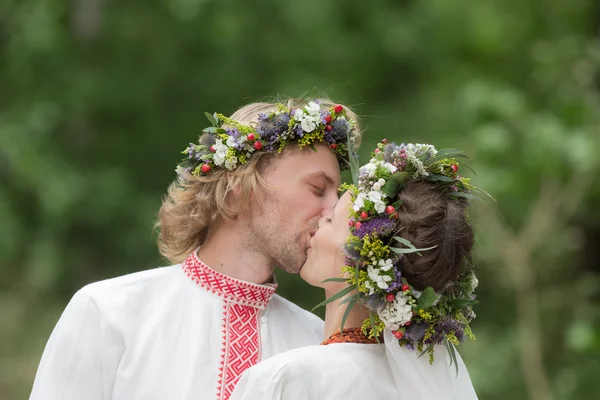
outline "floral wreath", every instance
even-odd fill
[[[438,293],[430,286],[421,291],[413,287],[403,275],[400,265],[401,258],[406,254],[424,252],[435,247],[418,249],[407,240],[397,235],[403,227],[397,227],[398,211],[403,201],[393,201],[408,180],[426,180],[439,185],[439,189],[451,196],[472,199],[474,192],[485,192],[472,186],[469,179],[458,175],[459,165],[457,158],[468,158],[463,152],[453,149],[443,149],[438,151],[430,144],[401,144],[389,143],[384,139],[375,150],[369,163],[359,168],[354,177],[354,185],[343,185],[341,190],[350,190],[352,202],[349,222],[351,233],[345,246],[345,265],[342,269],[344,275],[340,278],[331,278],[324,281],[345,282],[350,285],[315,307],[319,307],[354,292],[340,303],[348,303],[342,322],[342,331],[347,316],[354,305],[358,302],[368,307],[370,316],[363,322],[362,332],[370,338],[380,338],[385,328],[390,329],[400,346],[429,355],[430,363],[433,363],[434,345],[444,344],[456,366],[455,347],[467,337],[475,339],[469,325],[475,315],[471,307],[478,302],[473,293],[478,284],[472,265],[466,260],[457,281]],[[353,163],[353,172],[357,169]]]
[[[348,147],[354,147],[357,134],[356,122],[348,117],[344,107],[338,104],[326,110],[322,110],[319,101],[315,100],[302,107],[294,109],[288,108],[279,102],[273,111],[258,114],[258,122],[247,125],[217,113],[212,114],[204,113],[213,126],[204,129],[197,144],[191,143],[182,153],[188,156],[177,168],[178,175],[183,179],[190,174],[194,176],[204,176],[217,167],[223,167],[230,171],[246,163],[255,151],[282,152],[289,143],[297,142],[300,148],[308,145],[314,149],[314,143],[326,142],[330,148],[337,155],[341,170],[349,167]]]

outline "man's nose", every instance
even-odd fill
[[[337,203],[338,199],[335,193],[334,194],[327,196],[324,206],[321,213],[322,217],[330,217],[332,216],[335,205]]]

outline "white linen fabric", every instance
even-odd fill
[[[408,400],[457,399],[466,400],[477,399],[467,371],[458,352],[459,371],[457,376],[454,366],[449,367],[449,357],[445,348],[440,346],[435,351],[435,361],[433,365],[429,364],[427,354],[420,358],[416,352],[400,347],[389,331],[385,334],[385,344],[336,343],[323,346],[313,346],[292,350],[278,355],[256,365],[244,372],[230,400],[299,400],[308,399],[331,400],[337,399],[354,400],[374,399],[381,400]]]
[[[39,366],[30,399],[35,400],[123,400],[194,399],[227,400],[243,371],[260,361],[287,350],[319,343],[323,333],[323,322],[317,317],[275,294],[276,285],[258,285],[234,279],[214,271],[200,261],[195,252],[181,265],[149,270],[91,284],[83,288],[74,295],[57,324],[47,344]]]

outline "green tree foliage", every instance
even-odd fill
[[[481,399],[590,399],[600,397],[600,315],[598,311],[600,260],[595,244],[600,238],[599,133],[600,105],[599,88],[600,44],[597,37],[600,3],[593,0],[454,0],[290,1],[131,0],[5,0],[0,3],[0,255],[0,398],[26,398],[46,339],[70,296],[85,283],[166,264],[157,253],[151,225],[183,150],[206,124],[204,111],[230,113],[247,102],[285,96],[325,94],[356,109],[365,128],[362,160],[382,137],[401,142],[429,142],[439,147],[457,147],[474,156],[475,184],[489,191],[498,201],[475,207],[472,218],[479,232],[477,258],[481,283],[474,330],[479,338],[461,349]],[[279,274],[280,292],[308,309],[320,301],[322,294],[294,277]]]

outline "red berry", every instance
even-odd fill
[[[341,113],[343,109],[342,105],[341,105],[337,104],[339,105],[334,106],[334,111],[337,113]]]
[[[325,129],[328,133],[329,132],[334,128],[330,125],[326,125]]]
[[[353,227],[355,224],[356,223],[352,220],[349,220],[348,222],[348,226]]]
[[[386,298],[388,302],[391,302],[395,300],[395,297],[393,293],[388,293],[390,294],[387,294]]]
[[[401,290],[404,292],[410,290],[410,286],[408,284],[404,284],[403,286],[402,284]]]
[[[335,143],[333,143],[329,146],[333,149],[336,149],[337,148],[337,144]]]
[[[392,206],[390,205],[386,207],[385,211],[387,214],[391,214],[395,212],[395,208]]]
[[[260,150],[262,147],[262,143],[258,141],[257,140],[254,144],[254,148],[257,150]]]
[[[407,321],[404,325],[405,326],[409,326],[411,323],[411,321]]]
[[[381,143],[386,144],[388,143],[388,140],[384,138],[381,142]]]
[[[374,153],[379,153],[381,150],[378,148],[377,147],[374,151]]]
[[[361,219],[365,219],[368,218],[368,214],[367,213],[363,211],[360,215]]]
[[[356,229],[360,229],[360,228],[362,225],[363,224],[359,221],[355,223],[355,227]]]
[[[397,339],[401,339],[403,336],[403,332],[401,331],[392,331],[393,335],[394,334]]]
[[[330,123],[332,121],[332,117],[330,115],[326,115],[324,119],[325,119],[326,123]]]
[[[399,217],[397,212],[394,212],[392,215],[392,216],[394,219],[398,219]]]
[[[209,149],[211,152],[215,152],[217,150],[214,148],[215,147],[211,145]]]
[[[201,171],[204,173],[208,173],[211,169],[210,165],[206,164],[203,164],[201,168]]]
[[[451,164],[450,167],[454,173],[457,173],[458,169],[458,165],[456,164]]]
[[[255,139],[255,135],[253,134],[249,134],[248,133],[247,138],[249,141],[253,141]]]

